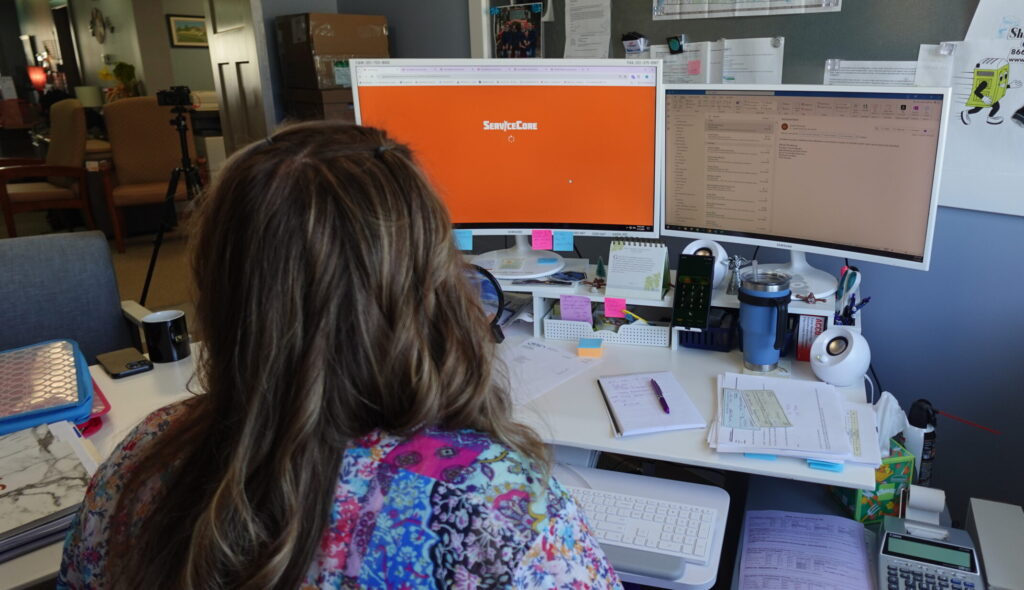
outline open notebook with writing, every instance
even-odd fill
[[[610,415],[616,437],[648,433],[706,427],[706,421],[696,408],[687,393],[671,372],[655,372],[603,377],[599,378],[598,382]],[[666,413],[662,407],[652,382],[652,378],[661,389],[670,411]]]

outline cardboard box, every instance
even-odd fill
[[[286,116],[293,119],[302,120],[309,120],[313,119],[355,121],[352,89],[339,88],[326,90],[300,89],[286,89],[284,93],[284,106]]]
[[[276,36],[279,60],[284,86],[288,88],[329,89],[351,86],[348,64],[349,58],[388,58],[388,30],[386,17],[375,15],[360,15],[317,13],[306,13],[276,17]]]
[[[885,515],[899,516],[903,488],[908,488],[912,482],[914,456],[895,440],[890,440],[890,456],[882,460],[882,465],[875,471],[876,486],[874,491],[831,487],[832,494],[851,514],[854,519],[861,522],[880,522]]]

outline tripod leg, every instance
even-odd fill
[[[154,240],[154,245],[143,288],[139,301],[140,305],[145,305],[149,289],[165,231],[171,227],[169,221],[174,209],[174,199],[177,189],[179,179],[183,172],[182,168],[177,168],[172,171],[168,185],[168,189],[165,198],[161,222],[158,232]]]

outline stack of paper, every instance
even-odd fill
[[[727,373],[718,377],[718,404],[716,419],[708,433],[708,444],[720,452],[787,456],[838,463],[848,461],[879,466],[881,461],[878,450],[875,415],[870,405],[846,402],[833,385],[819,382]]]

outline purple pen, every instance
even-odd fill
[[[653,390],[657,397],[662,408],[666,414],[670,414],[670,409],[664,396],[662,390],[657,382],[653,378],[649,380],[653,389]]]

